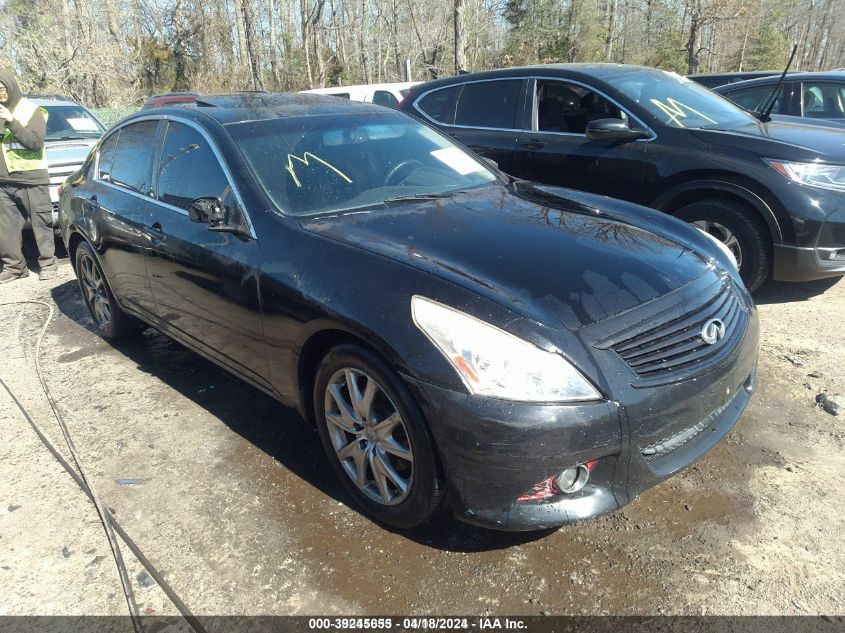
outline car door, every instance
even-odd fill
[[[145,255],[152,244],[144,229],[149,213],[149,195],[152,191],[151,176],[153,149],[158,132],[159,122],[156,118],[127,124],[114,131],[100,145],[95,171],[95,181],[87,198],[82,201],[86,214],[92,214],[93,220],[88,226],[92,228],[89,238],[97,250],[110,287],[122,304],[145,315],[154,314],[155,308],[145,265]]]
[[[514,175],[526,179],[593,192],[630,200],[641,184],[644,176],[647,146],[650,139],[623,142],[591,140],[586,137],[586,127],[590,121],[611,118],[624,120],[633,128],[639,128],[653,136],[645,124],[597,90],[579,82],[540,77],[532,80],[529,90],[528,107],[531,113],[527,129],[519,133],[516,145],[517,165]]]
[[[157,314],[176,337],[253,381],[266,386],[268,375],[258,293],[258,244],[254,237],[210,230],[210,225],[190,219],[189,208],[197,198],[220,198],[230,217],[246,213],[230,175],[212,141],[199,127],[188,121],[169,120],[164,130],[159,159],[156,163],[156,198],[150,202],[153,210],[145,229],[155,245],[147,258],[151,289],[157,305]]]
[[[415,106],[442,130],[478,154],[496,162],[502,171],[516,175],[516,135],[522,125],[526,80],[519,78],[473,81],[437,89],[421,96]]]

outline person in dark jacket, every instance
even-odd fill
[[[0,275],[0,284],[29,276],[29,271],[22,253],[22,231],[25,221],[29,217],[39,252],[40,280],[56,277],[57,268],[47,165],[44,144],[46,131],[47,113],[22,96],[18,83],[11,72],[0,68],[0,123],[2,130],[0,169],[0,259],[3,265]]]

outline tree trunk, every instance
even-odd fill
[[[618,0],[606,0],[606,26],[605,49],[605,61],[611,61],[614,38],[614,29],[616,18],[616,14],[618,6]]]
[[[699,66],[700,36],[700,23],[701,15],[698,6],[694,6],[691,11],[689,35],[687,43],[687,75],[698,74]]]
[[[402,63],[399,40],[399,23],[398,0],[391,0],[392,18],[392,34],[397,81],[402,81]]]
[[[242,65],[248,56],[246,45],[246,37],[244,21],[244,3],[248,0],[235,0],[234,4],[235,10],[235,18],[238,42],[237,43],[238,60]]]
[[[241,0],[241,5],[243,13],[243,23],[246,41],[247,57],[251,73],[253,90],[263,90],[264,86],[261,74],[261,68],[258,48],[255,37],[256,37],[253,7],[253,0]]]
[[[454,0],[454,45],[455,67],[455,73],[466,70],[466,59],[463,26],[464,0]]]
[[[278,55],[275,6],[275,0],[268,0],[269,39],[269,56],[274,89],[280,88],[280,78],[278,64]]]

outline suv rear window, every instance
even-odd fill
[[[445,88],[434,90],[423,97],[417,104],[417,108],[434,120],[438,122],[451,125],[454,124],[456,98],[462,88],[461,84]]]
[[[465,84],[458,101],[455,124],[464,126],[511,129],[516,129],[517,105],[523,83],[521,79],[486,81]]]

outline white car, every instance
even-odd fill
[[[321,94],[339,97],[361,102],[372,103],[394,109],[409,91],[411,87],[422,82],[395,82],[393,83],[367,84],[328,88],[323,88],[301,91],[302,92]]]

